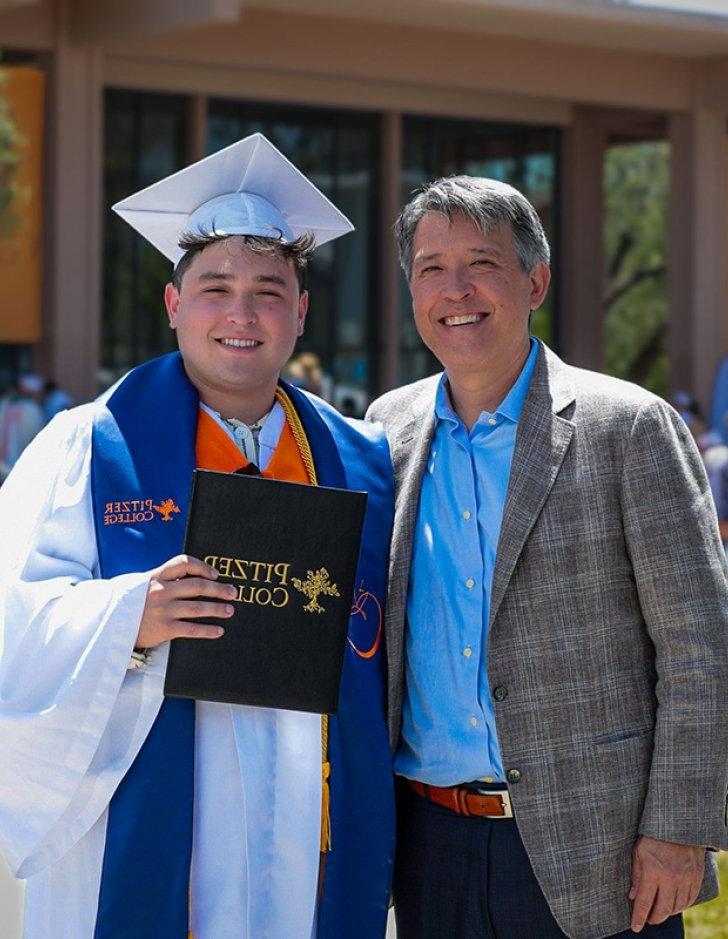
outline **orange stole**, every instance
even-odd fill
[[[229,436],[207,412],[199,408],[196,441],[196,464],[198,468],[223,472],[232,472],[249,465],[249,462]],[[274,453],[266,469],[261,472],[264,477],[306,484],[311,483],[300,452],[288,422],[286,421]]]

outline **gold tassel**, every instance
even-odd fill
[[[320,851],[324,853],[331,850],[331,834],[330,811],[330,789],[329,784],[330,766],[330,762],[322,762],[322,801],[321,824],[321,836]]]
[[[321,721],[322,761],[322,796],[320,853],[330,852],[332,845],[330,807],[330,782],[331,765],[328,759],[328,715],[322,715]]]

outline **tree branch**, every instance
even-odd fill
[[[658,277],[665,272],[665,265],[661,264],[650,268],[642,268],[635,271],[623,282],[608,289],[603,299],[603,309],[605,313],[623,296],[636,285],[646,280]]]

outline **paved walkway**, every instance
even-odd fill
[[[22,883],[13,878],[4,859],[0,854],[0,936],[4,939],[20,939],[21,935],[22,911],[22,902],[23,890]]]

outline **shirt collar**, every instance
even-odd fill
[[[518,377],[499,406],[494,413],[503,417],[515,423],[519,421],[532,380],[538,354],[538,342],[531,337],[529,354]],[[452,407],[447,380],[447,373],[444,372],[438,385],[435,401],[435,413],[437,420],[458,424],[462,422]],[[480,420],[486,412],[482,412]]]
[[[243,434],[239,436],[234,431],[232,422],[223,418],[220,414],[200,401],[200,408],[207,412],[225,432],[251,462],[256,463],[261,470],[265,469],[277,445],[286,420],[285,413],[280,403],[276,400],[271,411],[257,422],[261,427],[256,448],[249,425],[245,425],[238,421],[233,422],[243,429]]]

